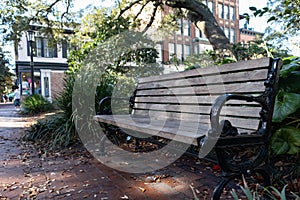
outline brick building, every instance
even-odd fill
[[[161,58],[163,64],[168,64],[172,56],[176,55],[177,58],[182,61],[191,54],[196,54],[206,50],[212,50],[212,47],[203,32],[199,29],[192,23],[188,20],[184,19],[179,19],[178,24],[179,22],[180,29],[170,38],[163,41],[162,44]],[[239,16],[239,0],[203,0],[203,3],[206,4],[215,17],[220,26],[232,44],[240,41]],[[174,67],[173,69],[166,71],[168,72],[175,71]]]
[[[262,38],[264,34],[260,32],[254,31],[253,29],[245,28],[241,28],[240,31],[240,42],[243,43],[248,43],[254,40]]]

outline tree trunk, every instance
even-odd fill
[[[218,24],[214,16],[211,12],[208,7],[199,1],[195,0],[168,0],[167,2],[166,0],[166,5],[173,8],[183,8],[188,10],[188,16],[187,16],[197,27],[201,29],[199,26],[200,21],[205,23],[204,30],[203,30],[207,38],[215,51],[220,53],[226,55],[236,58],[236,56],[233,50],[229,40],[225,35],[223,31]]]

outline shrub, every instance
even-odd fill
[[[38,94],[37,94],[26,97],[22,102],[22,113],[25,114],[31,114],[29,115],[37,114],[51,110],[55,109],[54,108],[52,104],[46,99],[42,96]]]
[[[45,117],[45,118],[40,119],[25,132],[27,133],[23,138],[24,140],[31,141],[42,141],[48,143],[49,147],[53,149],[61,147],[65,147],[76,141],[75,133],[74,128],[72,124],[69,119],[68,119],[63,115],[65,114],[61,112],[54,115],[50,115]]]

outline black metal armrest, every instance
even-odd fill
[[[210,120],[212,129],[210,133],[211,134],[213,134],[210,136],[219,136],[222,130],[222,128],[220,125],[219,119],[220,113],[223,107],[227,101],[232,100],[241,100],[249,102],[255,102],[259,103],[262,107],[264,107],[264,103],[261,98],[251,96],[247,95],[229,94],[223,94],[217,98],[212,106],[210,113]]]
[[[101,115],[104,114],[112,114],[111,109],[104,109],[106,108],[104,106],[106,102],[110,102],[113,98],[113,100],[117,100],[128,101],[129,103],[129,108],[133,108],[133,103],[134,105],[133,98],[133,97],[128,98],[120,97],[114,97],[109,96],[102,98],[99,103],[99,110],[97,114]]]

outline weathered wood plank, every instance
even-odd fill
[[[209,105],[205,106],[191,105],[180,105],[160,104],[151,104],[139,103],[141,104],[137,104],[136,110],[142,110],[146,112],[149,110],[149,111],[153,112],[157,111],[176,112],[182,113],[201,114],[209,114],[211,110],[211,106]],[[259,113],[261,109],[260,107],[232,106],[226,106],[222,108],[221,114],[224,115],[236,116],[249,117],[259,117]]]
[[[172,112],[158,111],[157,111],[156,111],[134,110],[134,114],[137,115],[144,115],[152,119],[158,120],[159,119],[169,119],[169,120],[173,119],[180,120],[184,120],[193,122],[197,122],[206,124],[210,124],[210,118],[208,114],[203,114],[199,115],[199,114],[179,113]],[[258,126],[259,120],[254,118],[242,118],[239,116],[236,117],[232,116],[226,116],[226,119],[227,119],[233,123],[235,127],[247,129],[256,130]],[[225,119],[225,116],[220,116],[220,120],[221,120]]]
[[[179,87],[177,86],[183,87],[199,85],[219,84],[223,84],[235,82],[246,82],[253,81],[251,82],[257,81],[257,82],[261,81],[262,82],[266,79],[267,75],[267,69],[261,69],[257,70],[242,72],[238,72],[234,74],[219,74],[210,76],[206,76],[187,78],[182,77],[182,79],[154,82],[150,82],[139,84],[136,89],[147,89],[162,88],[166,88]]]
[[[173,121],[173,124],[162,121],[156,120],[155,122],[152,118],[151,123],[152,124],[146,123],[142,120],[132,118],[130,115],[123,116],[101,115],[97,115],[93,117],[95,121],[111,124],[117,126],[121,128],[128,129],[131,131],[141,132],[143,136],[143,134],[147,134],[150,136],[158,136],[169,139],[190,144],[197,145],[196,138],[200,137],[206,134],[209,128],[207,125],[195,124],[191,126],[191,122],[187,122],[190,126],[183,126],[184,122],[180,121],[177,121],[178,125],[174,125],[175,121]],[[191,131],[191,127],[194,127],[194,131]],[[149,119],[145,119],[146,121]],[[157,125],[160,124],[161,126]]]
[[[257,93],[262,92],[265,90],[264,83],[262,82],[248,82],[244,83],[238,83],[219,85],[198,86],[192,87],[186,87],[170,88],[164,89],[142,90],[137,90],[136,95],[139,96],[161,96],[180,95],[198,95],[205,94],[209,95],[231,93],[238,93],[242,94],[247,93]]]
[[[186,104],[201,105],[212,105],[212,104],[218,96],[219,95],[212,95],[208,96],[149,96],[139,96],[135,98],[135,104],[137,108],[139,103],[150,103],[171,104],[188,105]],[[256,105],[258,104],[253,102],[249,102],[234,100],[232,100],[227,103],[229,104],[237,105],[236,104],[243,106],[241,105]]]
[[[147,77],[139,79],[139,83],[168,80],[176,79],[184,77],[188,77],[198,75],[202,75],[217,74],[231,72],[245,70],[251,70],[261,68],[268,68],[268,67],[270,63],[270,58],[263,58],[261,59],[251,60],[234,63],[227,64],[220,66],[213,66],[204,68],[200,68],[192,70],[182,72],[178,73],[173,73],[155,76]]]

